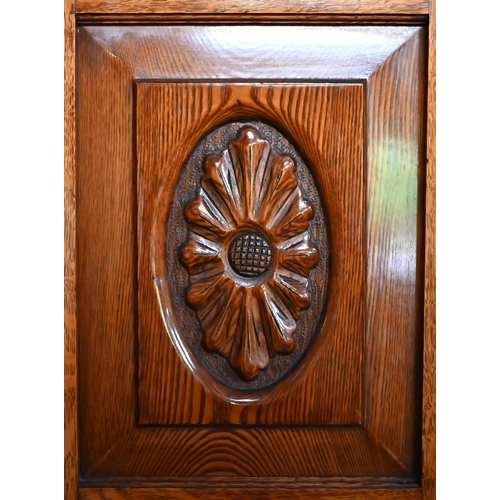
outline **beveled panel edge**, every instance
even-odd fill
[[[231,0],[197,0],[189,3],[183,0],[76,0],[76,13],[148,13],[235,13],[242,14],[265,13],[314,13],[373,14],[390,13],[413,14],[427,14],[429,10],[429,0],[366,0],[362,2],[355,0],[317,0],[313,3],[306,0],[296,0],[292,2],[285,0],[248,0],[242,3]]]
[[[249,25],[239,26],[228,25],[222,26],[205,25],[201,26],[180,25],[158,26],[104,26],[80,26],[77,31],[84,31],[107,52],[122,62],[131,72],[135,80],[174,81],[208,80],[245,81],[257,80],[262,81],[350,82],[367,80],[395,52],[409,41],[421,28],[417,26],[278,26]],[[267,48],[281,42],[283,49],[279,65]],[[147,47],[155,39],[160,50],[156,55],[156,64],[152,64]],[[200,53],[208,50],[211,57],[204,59],[203,67],[192,67],[190,61],[196,61]],[[234,40],[243,32],[249,41],[243,56],[241,57],[242,46]],[[314,42],[315,50],[309,49]],[[356,52],[351,49],[355,42]],[[358,40],[364,36],[363,44]],[[279,39],[275,31],[279,29]],[[303,43],[306,38],[310,43]]]
[[[423,280],[424,276],[423,259],[424,207],[424,180],[426,143],[425,138],[425,106],[424,102],[426,98],[426,28],[418,28],[413,36],[404,43],[385,61],[380,65],[367,82],[367,108],[371,112],[370,106],[371,94],[375,96],[380,94],[372,91],[383,89],[382,95],[386,96],[389,91],[394,93],[394,87],[398,81],[403,81],[399,68],[389,77],[380,77],[389,67],[395,64],[398,58],[406,57],[405,53],[409,50],[416,50],[412,46],[416,47],[419,53],[415,56],[418,61],[417,67],[421,68],[420,72],[415,71],[413,76],[417,78],[420,91],[418,96],[421,101],[417,103],[420,108],[418,111],[422,113],[422,121],[418,128],[418,133],[414,132],[408,133],[418,140],[418,155],[413,158],[418,160],[416,175],[417,179],[415,223],[416,228],[414,245],[415,253],[415,284],[413,294],[417,305],[413,305],[414,309],[415,350],[418,355],[422,354],[423,323],[422,319],[423,303]],[[383,405],[371,404],[368,399],[366,403],[365,426],[381,446],[405,467],[411,468],[411,459],[415,465],[420,459],[420,450],[416,443],[409,454],[411,458],[401,456],[394,448],[394,443],[387,443],[379,433],[373,424],[379,420],[372,420],[372,408],[377,412],[384,412]],[[407,442],[417,443],[416,431],[420,434],[420,420],[422,375],[420,359],[415,359],[415,367],[419,369],[417,379],[412,381],[414,385],[414,392],[408,393],[415,396],[416,406],[412,406],[413,401],[406,406],[412,418],[410,427],[413,432],[411,436],[400,434],[400,439],[396,442],[404,448],[405,437]],[[371,118],[367,118],[367,152],[368,172],[370,172],[370,160],[375,157],[370,150],[370,143],[373,139],[370,134],[380,129],[382,122],[376,114]],[[391,280],[381,271],[382,267],[379,263],[371,267],[385,280],[384,284],[387,288],[384,293],[391,290]],[[392,95],[392,105],[380,105],[380,108],[390,112],[401,103],[395,99],[401,99],[401,96]],[[377,253],[377,249],[370,251],[370,242],[368,238],[367,243],[367,259],[368,263]],[[395,220],[400,222],[409,217],[409,212],[401,213],[394,212]],[[375,384],[369,382],[365,392],[369,399],[374,399],[369,396],[369,391]],[[384,296],[382,293],[373,293],[370,301]],[[372,372],[380,371],[376,363],[372,363]],[[370,226],[370,216],[367,204],[367,225]],[[367,322],[367,339],[372,329]],[[390,122],[395,123],[397,119],[393,115]],[[373,355],[374,349],[369,350],[364,351]],[[367,177],[367,197],[369,188],[369,181]],[[378,78],[379,88],[374,87]],[[382,373],[376,380],[383,380]],[[394,278],[392,278],[392,288],[394,288]],[[370,273],[367,273],[367,279],[370,280]],[[392,242],[396,241],[392,233]],[[401,323],[403,318],[397,318]],[[412,102],[416,99],[413,95]],[[376,174],[371,174],[374,179]],[[407,285],[407,291],[411,288]],[[380,425],[378,430],[384,427]],[[379,352],[380,347],[375,352]],[[412,414],[411,409],[415,409]],[[401,117],[401,113],[397,116]],[[404,150],[400,148],[400,152]]]
[[[181,429],[135,429],[125,434],[107,454],[89,468],[81,472],[80,482],[85,485],[104,486],[126,484],[132,488],[157,483],[170,486],[208,485],[229,487],[234,486],[254,486],[256,477],[262,486],[270,488],[282,485],[307,487],[320,485],[324,487],[347,482],[351,485],[367,487],[388,484],[392,486],[405,485],[418,486],[419,482],[361,426],[348,426],[304,427],[289,426],[282,428],[257,428],[229,429],[216,427],[201,429],[185,427]]]

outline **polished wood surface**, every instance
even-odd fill
[[[248,44],[249,58],[239,58],[231,26],[226,33],[230,40],[219,55],[205,64],[192,62],[214,39],[214,33],[206,30],[198,37],[193,30],[176,46],[181,37],[152,26],[139,37],[118,27],[79,28],[81,50],[78,63],[79,157],[77,193],[78,207],[75,215],[74,166],[70,139],[66,150],[65,245],[65,298],[66,345],[65,384],[70,390],[76,382],[74,299],[78,288],[80,434],[82,485],[104,485],[105,477],[123,474],[126,485],[147,486],[153,473],[164,478],[178,477],[165,488],[120,488],[119,481],[106,488],[80,488],[80,499],[197,498],[201,491],[188,482],[198,474],[207,499],[230,493],[230,498],[285,498],[409,498],[434,498],[435,471],[434,306],[434,186],[432,91],[429,98],[427,189],[427,224],[430,228],[423,241],[424,131],[423,125],[424,31],[409,27],[397,32],[385,27],[378,32],[356,28],[356,37],[367,42],[350,49],[348,37],[327,39],[315,54],[300,50],[272,60],[254,43]],[[141,237],[137,216],[143,208],[136,197],[135,116],[136,81],[171,79],[286,80],[344,80],[367,85],[368,152],[367,163],[368,307],[386,314],[368,326],[364,410],[357,422],[368,425],[369,434],[360,427],[256,430],[244,428],[152,429],[138,427],[137,372],[137,298],[136,266],[140,255],[135,245]],[[66,499],[76,498],[77,471],[76,436],[76,390],[66,392],[65,449]],[[425,307],[423,484],[422,488],[366,489],[370,486],[401,485],[403,481],[418,482],[419,466],[418,442],[420,431],[419,368],[423,325],[414,320],[422,314],[424,291],[422,249],[426,249]],[[247,488],[217,490],[222,476],[230,487],[232,473],[249,477],[244,485],[256,487],[267,474],[279,475],[291,488],[270,490]],[[229,423],[258,422],[262,415],[253,406],[238,406]],[[409,174],[403,215],[397,215],[389,189],[394,186],[402,187],[405,174]],[[94,12],[134,12],[133,2],[94,2]],[[378,161],[380,152],[401,161],[399,173],[389,179]],[[67,90],[66,134],[73,138],[71,102],[73,91],[70,78]],[[404,254],[403,277],[391,267],[393,257]],[[310,481],[315,469],[323,475],[320,483],[336,489],[323,490]],[[278,450],[283,455],[281,465],[262,460]],[[196,409],[188,400],[176,409],[190,416]],[[285,407],[277,407],[271,418],[280,423],[286,416]],[[269,46],[265,32],[254,31],[253,40]],[[181,389],[200,402],[201,391],[180,385]],[[77,244],[78,266],[74,271],[74,230],[79,232]],[[349,484],[363,489],[339,488],[339,478],[348,476]],[[218,422],[225,403],[214,402],[214,414]],[[381,305],[388,290],[392,306]],[[413,333],[407,338],[401,337],[402,327]],[[300,491],[295,477],[303,473]],[[388,97],[377,102],[377,91]],[[390,354],[395,342],[402,349]],[[72,68],[70,51],[65,66]],[[371,36],[372,52],[366,57]],[[337,12],[338,3],[327,11]],[[371,7],[363,2],[362,12]],[[432,69],[428,78],[432,89]]]
[[[136,250],[135,217],[135,167],[132,130],[132,112],[133,86],[128,69],[116,58],[89,39],[79,36],[79,43],[88,50],[79,50],[77,57],[77,131],[78,176],[77,191],[77,266],[78,286],[77,305],[78,309],[79,403],[80,435],[80,467],[84,472],[89,461],[93,463],[103,457],[123,434],[123,429],[134,426],[134,408],[135,360],[134,355],[136,294],[134,290]],[[120,390],[122,381],[130,390]]]
[[[377,444],[376,440],[361,426],[311,427],[239,427],[225,428],[221,426],[206,428],[185,427],[181,428],[138,428],[122,437],[107,454],[83,475],[91,481],[93,477],[114,478],[115,483],[121,480],[129,482],[160,478],[171,485],[177,483],[191,484],[194,480],[198,485],[214,486],[229,485],[251,486],[260,484],[272,487],[281,484],[309,487],[316,484],[329,485],[344,480],[353,486],[390,484],[394,486],[415,483],[398,461]]]
[[[417,33],[421,28],[411,26],[407,27],[347,26],[336,29],[326,26],[142,26],[138,29],[131,26],[89,26],[78,28],[82,33],[86,33],[105,50],[115,55],[132,73],[136,80],[172,80],[176,81],[203,80],[257,81],[261,83],[270,80],[329,81],[363,81],[370,77],[389,57]]]
[[[77,380],[77,372],[76,325],[77,321],[76,300],[76,257],[75,253],[76,243],[76,210],[75,187],[76,172],[75,155],[75,27],[74,6],[72,0],[65,0],[64,7],[64,482],[64,500],[77,500],[78,476]]]
[[[426,197],[425,242],[424,342],[423,398],[422,452],[422,487],[424,500],[432,500],[436,498],[436,0],[431,0],[431,8],[429,32],[428,61],[427,131]]]
[[[328,13],[337,12],[347,14],[372,14],[376,13],[427,14],[429,2],[425,0],[365,0],[361,2],[354,0],[316,0],[312,2],[307,0],[297,0],[290,2],[283,0],[248,0],[244,2],[240,2],[233,0],[196,0],[188,2],[181,0],[76,0],[76,13],[154,13],[158,14],[165,13],[237,13],[241,14],[262,13],[287,13],[291,14],[318,13]]]
[[[181,165],[200,137],[213,127],[228,89],[206,83],[140,83],[137,88],[137,138],[134,134],[134,88],[131,75],[144,68],[143,54],[157,72],[156,59],[148,55],[162,36],[160,27],[144,33],[151,48],[136,52],[131,69],[103,44],[103,29],[80,28],[80,79],[80,135],[79,231],[79,306],[82,411],[82,470],[85,475],[163,475],[195,473],[196,454],[188,455],[185,468],[175,469],[163,458],[167,442],[192,443],[180,430],[136,428],[135,324],[135,262],[149,262],[150,245],[140,246],[136,256],[134,241],[149,237],[150,232],[135,223],[135,212],[148,221],[159,186],[147,180],[155,171],[154,165]],[[421,72],[422,29],[401,27],[402,45],[388,64],[378,67],[368,82],[368,145],[379,144],[380,151],[368,150],[368,234],[373,244],[368,244],[368,270],[373,274],[400,271],[386,266],[392,257],[391,245],[402,245],[407,249],[405,275],[379,275],[384,287],[373,286],[369,295],[373,318],[381,323],[378,328],[371,326],[365,379],[368,407],[364,409],[366,422],[375,438],[377,454],[389,457],[394,453],[401,462],[399,478],[416,473],[418,442],[412,431],[418,427],[418,380],[414,357],[418,357],[418,333],[414,324],[416,312],[400,315],[410,307],[419,307],[416,259],[418,231],[417,208],[421,150]],[[362,144],[364,134],[335,133],[336,127],[345,127],[363,118],[363,113],[353,111],[364,101],[351,92],[362,86],[324,84],[303,86],[242,85],[232,94],[238,117],[258,110],[283,127],[289,124],[288,136],[300,138],[301,151],[316,177],[329,211],[333,232],[345,228],[333,241],[363,241],[356,232],[364,233],[364,223],[346,223],[345,217],[364,213],[359,202],[353,204],[346,195],[360,192],[361,183],[333,189],[332,178],[346,183],[354,171],[349,151],[362,151],[351,137],[358,137]],[[323,473],[330,477],[361,474],[373,477],[384,475],[368,469],[369,457],[356,454],[360,444],[342,438],[338,430],[324,430],[347,459],[336,465],[332,458],[328,459]],[[310,116],[337,116],[345,118],[323,127],[314,120],[301,121],[307,101],[301,101],[308,91],[317,102],[331,102],[347,110]],[[293,477],[310,474],[300,459],[296,462],[279,461],[273,475]],[[209,398],[200,405],[200,390],[192,392],[197,403],[179,404],[178,395],[173,400],[176,410],[203,415]],[[376,154],[396,154],[396,176],[388,182],[377,169],[385,164]],[[144,359],[143,339],[162,339],[149,353],[161,353],[162,346],[172,346],[164,332],[139,337],[140,359]],[[237,406],[234,422],[254,422],[263,415],[251,407]],[[307,431],[293,428],[290,440],[282,428],[273,434],[283,448]],[[160,315],[154,295],[139,304],[140,315]],[[137,35],[122,37],[114,26],[109,33],[111,45],[122,39],[126,55]],[[328,147],[343,137],[346,142],[338,151],[341,156],[325,169],[325,158],[332,160]],[[392,198],[391,187],[407,189],[401,216]],[[138,152],[139,199],[135,202],[133,141],[137,140]],[[216,112],[203,122],[199,118],[196,103],[211,102]],[[305,395],[321,388],[325,379],[321,370],[310,371],[319,381],[304,385]],[[226,422],[220,401],[209,395],[216,411],[208,416],[216,422]],[[183,109],[177,120],[155,122],[165,109]],[[154,382],[161,369],[144,386],[158,392],[172,389],[175,385]],[[200,443],[204,450],[218,430],[191,430],[209,441]],[[373,306],[388,292],[397,308]],[[391,326],[391,335],[398,340],[398,355],[394,356],[394,344],[387,343],[385,325]],[[227,439],[235,439],[242,431],[248,440],[251,430],[231,429]],[[352,357],[345,352],[331,366],[342,367]],[[287,412],[271,412],[276,423],[286,423]],[[336,279],[351,282],[356,274],[332,273]],[[408,79],[397,80],[398,62],[406,68]],[[290,453],[294,455],[322,450],[308,446]],[[324,323],[343,322],[343,314],[336,313]],[[231,453],[224,461],[226,467],[239,464]],[[173,359],[174,375],[183,369],[176,355]],[[396,231],[403,223],[406,239],[402,244]],[[359,251],[343,253],[343,260],[364,254]],[[202,72],[212,73],[205,57],[197,59],[205,65]],[[374,90],[386,90],[390,106]],[[331,177],[331,173],[348,167],[350,173]],[[151,287],[150,274],[146,267],[143,281]],[[362,423],[363,412],[347,423]],[[172,70],[177,72],[180,62],[172,57]],[[369,211],[377,199],[382,211]],[[175,130],[175,144],[164,140]],[[169,101],[182,103],[181,107],[168,108]],[[381,391],[390,391],[391,407]],[[173,150],[181,161],[164,155]],[[177,176],[167,175],[168,182],[174,184]],[[386,142],[391,134],[401,141]],[[395,28],[388,28],[392,44]],[[308,461],[323,467],[316,457]],[[141,392],[140,409],[147,393]],[[338,296],[353,305],[344,293]],[[167,205],[171,197],[159,197]],[[356,311],[350,306],[337,311]],[[140,366],[159,366],[145,361]],[[312,73],[324,71],[313,65]],[[149,192],[140,192],[150,182]],[[414,92],[415,100],[404,99]],[[255,79],[260,77],[259,70],[254,69]],[[293,103],[280,108],[279,102]],[[364,287],[354,286],[362,295]],[[158,123],[166,130],[158,133]],[[347,384],[357,379],[346,377]],[[241,449],[250,448],[239,441]],[[158,401],[170,401],[163,396]]]
[[[194,308],[203,333],[201,358],[207,358],[210,351],[220,354],[228,363],[221,374],[223,383],[228,384],[234,371],[244,384],[256,380],[260,387],[280,379],[291,356],[280,356],[297,352],[301,312],[312,304],[312,286],[310,274],[320,259],[320,249],[314,244],[309,221],[315,217],[320,218],[324,234],[326,230],[323,214],[306,198],[307,188],[297,177],[297,153],[277,154],[275,148],[283,148],[286,140],[274,129],[257,121],[242,125],[233,123],[218,128],[197,145],[187,164],[200,173],[200,162],[196,160],[196,149],[217,147],[221,154],[205,154],[201,162],[203,172],[196,195],[185,202],[183,214],[189,230],[181,247],[175,245],[173,257],[166,268],[173,269],[179,259],[189,272],[189,287],[184,294],[187,303]],[[182,225],[182,216],[173,217],[171,212],[167,229],[167,248]],[[193,188],[178,184],[172,201],[174,205]],[[237,126],[236,134],[228,144],[226,134]],[[306,339],[310,340],[316,328],[308,328]],[[328,283],[324,271],[317,279]],[[329,251],[325,238],[323,253]],[[187,168],[183,175],[190,178]]]
[[[230,488],[214,488],[201,491],[196,488],[137,488],[133,489],[121,488],[80,488],[80,500],[193,500],[201,498],[208,500],[219,500],[223,499],[240,500],[345,500],[421,500],[421,490],[417,488],[358,490],[345,488],[326,489],[322,488],[312,488],[307,490],[295,489],[275,488],[271,490],[257,487],[252,489]]]
[[[425,44],[423,29],[403,46],[376,71],[368,83],[367,214],[367,252],[368,256],[367,279],[367,363],[366,367],[367,427],[410,471],[416,473],[420,466],[413,443],[419,440],[421,420],[421,386],[423,273],[423,229],[425,153]]]
[[[363,418],[362,376],[364,337],[364,240],[363,175],[364,105],[362,85],[317,84],[313,85],[281,84],[162,84],[140,83],[137,88],[137,127],[139,195],[139,347],[139,376],[140,422],[144,424],[211,424],[220,423],[243,424],[359,424]],[[279,125],[284,135],[297,139],[304,160],[313,174],[328,224],[332,249],[322,243],[323,253],[331,252],[330,267],[322,259],[318,266],[321,275],[316,277],[316,294],[323,296],[329,273],[330,290],[327,294],[324,319],[320,317],[322,304],[316,304],[308,321],[311,329],[321,327],[311,348],[293,373],[267,392],[241,394],[214,384],[192,357],[186,364],[181,361],[172,342],[166,342],[165,322],[175,340],[176,316],[183,305],[160,295],[165,311],[163,319],[150,276],[154,276],[161,293],[164,287],[159,281],[166,272],[167,257],[161,257],[168,215],[181,168],[197,142],[221,122],[249,116],[258,117],[261,121]],[[170,110],[181,107],[186,111],[178,120],[169,119]],[[252,406],[233,405],[227,402],[236,399],[254,401]],[[161,256],[151,264],[152,237],[157,243],[156,252]],[[153,223],[156,219],[161,234],[154,236]],[[149,146],[149,137],[158,137],[155,148]],[[317,113],[318,103],[327,112]],[[158,198],[157,206],[146,201]],[[196,367],[192,372],[186,365]]]

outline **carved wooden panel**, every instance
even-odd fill
[[[316,495],[334,495],[332,488],[350,489],[354,500],[377,491],[418,492],[420,476],[422,249],[422,206],[424,159],[425,30],[418,27],[248,26],[104,26],[79,28],[77,72],[77,235],[80,485],[89,489],[115,486],[195,488],[293,488]],[[232,190],[208,188],[212,165],[241,165],[238,141],[257,144],[272,159],[251,172],[273,176],[277,165],[296,171],[290,178],[300,224],[296,230],[305,249],[292,272],[300,276],[300,300],[288,300],[286,317],[295,323],[275,347],[264,303],[259,301],[260,319],[247,328],[242,318],[257,317],[255,305],[283,262],[277,232],[281,204],[271,205],[270,217],[259,220],[251,197],[240,197],[242,212],[230,210]],[[200,237],[219,245],[208,250],[225,265],[219,276],[232,280],[249,305],[224,332],[257,332],[250,338],[262,340],[256,363],[248,362],[247,351],[213,337],[201,294],[196,294],[198,268],[207,277],[209,261],[191,260]],[[245,246],[265,255],[262,266],[242,262]],[[192,210],[213,215],[220,228],[212,235]],[[218,299],[210,311],[219,312],[228,301]],[[235,176],[233,186],[247,186]],[[222,295],[227,289],[212,285]]]
[[[221,383],[239,390],[259,389],[273,384],[295,366],[304,353],[314,333],[323,308],[328,281],[328,244],[323,212],[316,187],[311,174],[291,144],[274,128],[260,122],[237,122],[216,128],[197,145],[182,171],[173,196],[165,236],[166,249],[154,260],[166,258],[168,291],[179,319],[179,328],[169,328],[181,354],[189,350],[207,371]],[[195,310],[186,310],[185,301]]]
[[[137,87],[139,207],[139,419],[144,424],[274,423],[359,424],[362,410],[362,377],[364,316],[363,189],[363,87],[358,84],[280,84],[140,83]],[[288,305],[290,351],[270,354],[268,366],[256,370],[253,380],[231,365],[231,356],[208,348],[204,328],[196,302],[200,293],[190,293],[195,269],[185,265],[189,260],[191,233],[210,237],[226,248],[215,262],[222,279],[236,284],[237,293],[257,292],[256,299],[264,301],[269,284],[276,288],[282,309],[287,298],[276,283],[277,256],[302,285],[296,300]],[[265,165],[267,175],[284,166],[290,195],[300,217],[291,229],[298,230],[300,258],[290,258],[292,254],[276,247],[290,244],[290,238],[266,226],[286,215],[287,204],[267,203],[261,221],[247,220],[244,212],[226,213],[232,224],[265,238],[273,253],[272,270],[255,278],[239,276],[229,262],[231,246],[242,232],[221,228],[217,237],[206,232],[214,227],[191,213],[203,185],[208,185],[207,170],[219,156],[229,155],[240,166],[236,152],[239,132],[249,127],[260,135],[260,147],[268,148],[272,162]],[[171,122],[167,109],[178,102],[193,113],[187,121]],[[256,402],[253,408],[227,402]],[[152,149],[146,137],[157,137]],[[317,102],[323,103],[324,113],[317,112]],[[221,193],[232,203],[221,184]]]

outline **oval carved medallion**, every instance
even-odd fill
[[[259,122],[230,123],[214,131],[198,144],[183,169],[175,190],[170,212],[166,238],[168,279],[173,300],[181,320],[183,336],[181,340],[204,368],[221,383],[239,390],[264,388],[274,383],[292,370],[306,350],[314,335],[326,294],[328,250],[326,230],[320,200],[311,174],[291,144],[275,129]]]

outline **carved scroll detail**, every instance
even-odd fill
[[[186,205],[184,214],[189,230],[189,238],[180,251],[179,258],[189,271],[190,281],[186,299],[195,310],[204,335],[204,345],[207,351],[221,353],[244,380],[256,379],[260,370],[266,369],[273,355],[291,353],[295,347],[294,332],[302,310],[311,304],[309,273],[318,262],[319,254],[309,235],[309,222],[314,215],[315,209],[301,194],[294,161],[289,155],[278,155],[256,129],[247,126],[240,129],[237,137],[220,156],[207,156],[203,163],[203,176],[195,199]]]

